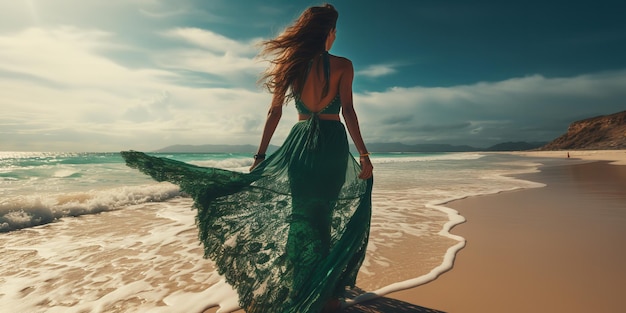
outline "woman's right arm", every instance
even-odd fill
[[[282,105],[283,99],[275,94],[274,94],[270,108],[268,112],[262,136],[261,142],[257,151],[258,156],[265,155],[270,142],[273,135],[282,116]],[[259,163],[263,161],[265,157],[260,158],[255,158],[254,162],[250,169],[253,170]]]
[[[368,179],[372,176],[373,168],[371,161],[369,157],[369,153],[362,138],[356,112],[354,109],[353,100],[352,86],[354,74],[354,70],[351,61],[344,59],[345,65],[344,63],[339,89],[342,106],[342,114],[349,133],[360,155],[361,171],[359,178],[364,179]]]

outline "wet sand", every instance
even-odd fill
[[[468,245],[458,253],[453,269],[426,285],[386,295],[390,298],[445,312],[511,312],[622,312],[626,310],[623,300],[623,284],[626,280],[626,249],[623,242],[626,237],[626,166],[613,165],[603,161],[585,164],[567,165],[541,168],[541,172],[517,176],[523,179],[545,183],[546,187],[507,192],[494,195],[472,197],[447,204],[467,218],[467,222],[455,227],[451,232],[465,237]],[[592,159],[605,159],[620,160],[617,164],[624,164],[624,150],[603,157],[597,153],[584,152]],[[426,311],[366,311],[362,312],[430,312]]]

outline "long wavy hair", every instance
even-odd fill
[[[270,65],[259,80],[282,104],[287,102],[302,91],[307,67],[310,61],[316,56],[324,52],[326,40],[331,30],[335,29],[338,16],[336,9],[330,3],[319,6],[310,7],[303,12],[295,22],[275,38],[262,42],[262,50],[258,56],[263,57],[271,57]],[[329,83],[325,81],[324,92],[327,93]]]

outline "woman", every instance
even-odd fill
[[[295,23],[276,38],[265,42],[261,55],[274,57],[271,67],[264,76],[265,82],[273,96],[259,148],[249,174],[195,166],[163,158],[152,157],[138,152],[122,152],[128,165],[139,169],[160,181],[166,180],[180,185],[181,189],[192,196],[198,212],[197,221],[201,240],[205,248],[205,256],[215,261],[219,271],[238,292],[241,306],[248,312],[332,312],[341,308],[340,300],[346,286],[353,287],[366,250],[371,212],[372,165],[362,139],[352,101],[353,68],[350,60],[328,54],[336,35],[337,11],[329,4],[306,9]],[[283,104],[293,98],[300,118],[278,151],[266,158],[267,147],[281,117]],[[347,135],[339,116],[340,110],[360,156],[360,167],[348,150]]]

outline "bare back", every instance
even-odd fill
[[[328,93],[323,97],[323,91],[326,78],[324,67],[324,59],[322,54],[313,59],[309,70],[305,79],[303,88],[298,100],[300,100],[302,105],[310,112],[319,113],[326,109],[340,94],[340,85],[341,79],[346,68],[345,64],[347,60],[346,59],[330,55],[328,60],[329,72],[328,78],[329,82],[328,87]]]

